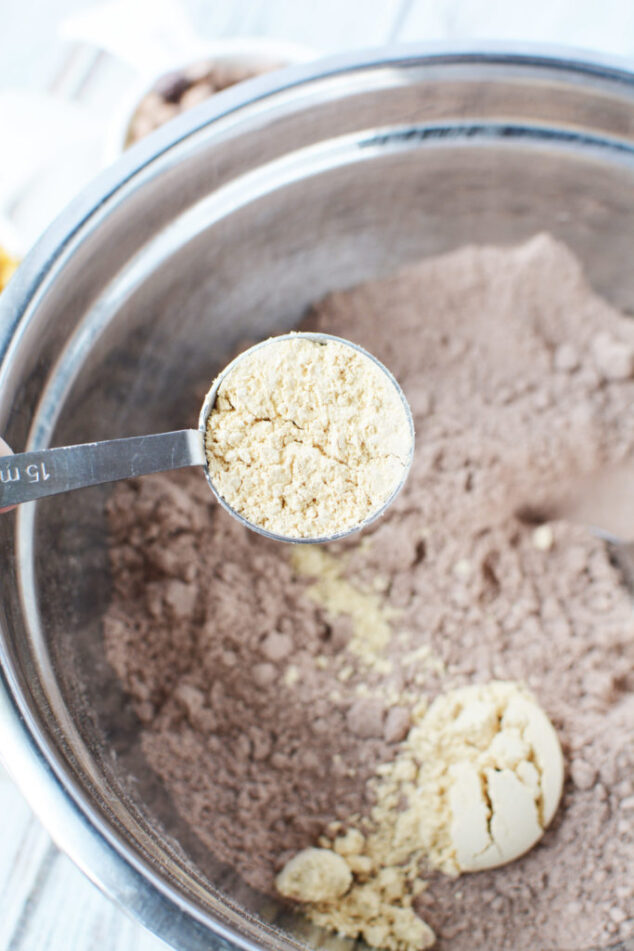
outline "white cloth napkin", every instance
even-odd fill
[[[3,138],[3,146],[0,152],[0,226],[12,250],[22,253],[36,240],[48,224],[92,177],[101,165],[103,131],[84,107],[49,95],[20,90],[0,90],[0,129],[10,130],[10,134]]]

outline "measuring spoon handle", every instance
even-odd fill
[[[62,447],[0,457],[0,510],[21,503],[89,486],[157,472],[204,464],[205,460],[203,434],[197,430],[182,430],[171,432]]]

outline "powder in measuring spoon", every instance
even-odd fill
[[[228,505],[250,522],[274,534],[292,538],[319,538],[349,531],[377,513],[399,487],[411,459],[413,436],[410,414],[395,382],[374,359],[346,342],[335,339],[318,340],[298,334],[274,339],[242,355],[222,380],[207,424],[206,449],[209,476],[217,492]]]

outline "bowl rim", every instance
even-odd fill
[[[543,45],[473,44],[424,43],[395,46],[343,54],[259,76],[210,97],[208,101],[174,119],[169,130],[161,128],[126,151],[114,166],[104,171],[58,216],[27,256],[0,299],[0,393],[29,318],[29,312],[45,284],[84,228],[93,226],[105,202],[173,146],[222,117],[259,102],[321,80],[372,68],[452,64],[494,66],[502,65],[548,69],[573,77],[609,81],[622,87],[627,95],[634,95],[634,66],[623,58]],[[178,936],[178,947],[197,950],[208,947],[211,934],[224,948],[239,947],[253,951],[263,948],[262,942],[209,915],[203,916],[170,882],[154,873],[142,855],[128,846],[83,795],[79,796],[69,775],[63,783],[54,750],[33,729],[0,633],[0,748],[3,761],[28,802],[59,848],[106,894],[137,921],[170,945]],[[257,921],[261,939],[267,931],[273,945],[297,946],[291,938],[275,942],[270,926]]]

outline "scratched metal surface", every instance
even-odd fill
[[[330,52],[397,41],[495,39],[561,43],[629,56],[634,60],[634,4],[629,0],[560,0],[534,0],[529,9],[519,3],[495,4],[485,0],[322,0],[319,4],[290,0],[234,0],[230,3],[207,3],[203,0],[189,0],[188,7],[199,29],[211,39],[234,35],[266,36],[306,44],[321,51]],[[0,951],[159,951],[167,946],[133,922],[100,893],[55,846],[34,816],[5,771],[0,768]],[[109,121],[129,80],[129,73],[92,49],[74,47],[55,38],[58,25],[67,16],[86,5],[80,0],[33,0],[27,13],[24,4],[2,4],[0,39],[0,91],[9,86],[24,86],[36,90],[48,89],[88,105],[105,122]]]

